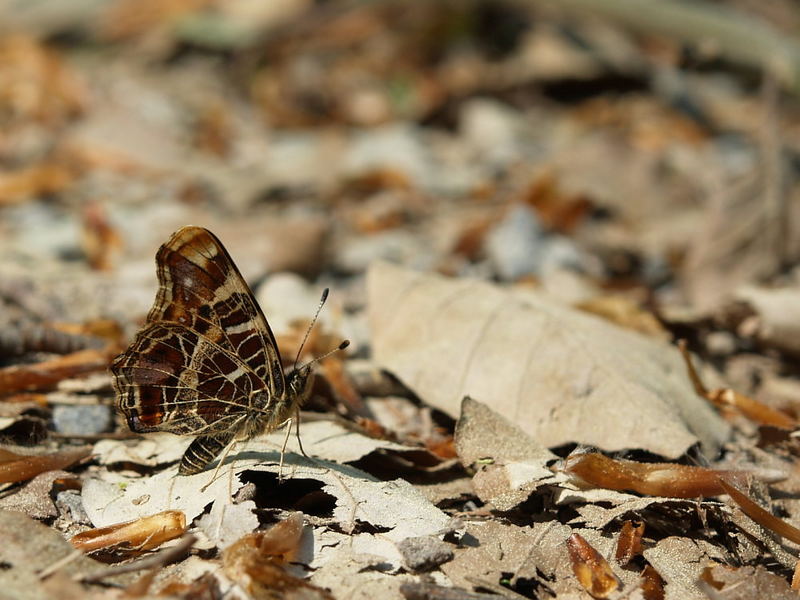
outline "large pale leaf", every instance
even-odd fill
[[[620,328],[598,318],[557,304],[533,292],[513,291],[472,279],[450,279],[377,262],[368,273],[368,304],[374,359],[404,382],[425,401],[457,418],[462,398],[468,394],[512,421],[544,446],[551,447],[571,442],[593,445],[609,451],[638,447],[673,459],[699,440],[707,453],[713,454],[730,433],[727,425],[708,404],[693,392],[677,350],[668,344]]]
[[[313,480],[322,483],[321,490],[336,499],[331,519],[338,524],[337,539],[327,538],[314,554],[313,561],[323,564],[337,547],[347,545],[360,551],[379,556],[399,569],[403,558],[395,545],[407,538],[434,534],[444,528],[449,518],[406,480],[382,481],[352,466],[335,463],[329,460],[355,460],[377,449],[407,451],[407,447],[366,437],[329,422],[309,422],[301,426],[305,449],[320,459],[311,459],[300,456],[296,438],[292,435],[288,441],[283,473],[287,480]],[[241,443],[234,447],[213,481],[211,469],[189,476],[177,476],[177,464],[149,477],[129,477],[125,473],[102,471],[85,482],[82,491],[83,505],[93,525],[101,527],[154,514],[166,510],[181,510],[190,523],[212,507],[196,524],[211,544],[223,548],[259,525],[253,510],[256,506],[251,500],[233,504],[232,497],[243,486],[242,475],[246,470],[279,474],[280,451],[284,441],[284,431],[277,431]],[[131,461],[151,460],[152,441],[144,440],[130,448]],[[157,445],[165,455],[174,457],[176,448],[184,447],[189,440],[172,436],[174,447],[164,438],[156,437]],[[103,443],[100,449],[119,459],[125,454],[116,446]],[[380,533],[361,532],[350,536],[358,523],[368,524]]]

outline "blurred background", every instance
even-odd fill
[[[321,0],[1,0],[0,5],[0,296],[5,324],[25,319],[80,322],[103,317],[134,327],[150,307],[155,289],[154,252],[173,231],[186,224],[205,225],[220,237],[272,317],[281,302],[310,316],[323,286],[333,285],[343,311],[356,312],[364,303],[363,274],[370,261],[380,258],[442,273],[536,286],[570,304],[594,303],[601,312],[647,307],[675,331],[704,324],[704,331],[742,326],[751,312],[731,309],[730,299],[751,283],[797,285],[800,61],[800,7],[791,0],[658,1],[654,0],[475,0],[426,2]],[[274,273],[290,274],[265,293]],[[612,304],[594,301],[614,293]]]

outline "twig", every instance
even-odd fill
[[[697,395],[706,398],[708,397],[708,390],[703,383],[698,374],[695,368],[688,349],[688,345],[686,339],[680,339],[677,343],[678,347],[683,358],[687,369],[688,375]]]
[[[47,578],[58,570],[73,562],[82,556],[84,556],[84,552],[80,550],[76,549],[54,562],[50,565],[39,572],[38,576],[40,580]]]
[[[196,536],[192,534],[188,534],[179,540],[178,544],[173,547],[165,549],[151,556],[146,557],[140,560],[125,564],[113,566],[90,574],[78,575],[74,577],[75,580],[88,583],[100,581],[109,577],[151,568],[156,567],[161,567],[178,559],[190,549],[197,540]]]

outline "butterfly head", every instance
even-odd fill
[[[294,369],[287,377],[287,384],[290,394],[298,406],[303,406],[310,397],[314,382],[314,373],[312,369],[312,363],[299,368]]]

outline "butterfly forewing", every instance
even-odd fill
[[[237,424],[246,418],[252,392],[261,391],[272,401],[283,400],[286,391],[279,353],[271,331],[250,290],[219,240],[206,229],[185,226],[160,248],[156,258],[159,283],[159,291],[144,328],[139,332],[128,350],[117,358],[112,365],[119,406],[133,431],[166,431],[182,434],[215,434],[237,428]]]
[[[272,333],[250,290],[221,242],[209,231],[196,227],[185,227],[174,234],[170,240],[159,249],[156,259],[159,281],[159,290],[155,303],[148,316],[148,322],[167,321],[179,323],[210,340],[226,339],[232,352],[243,360],[279,396],[283,394],[284,380],[278,350]]]

